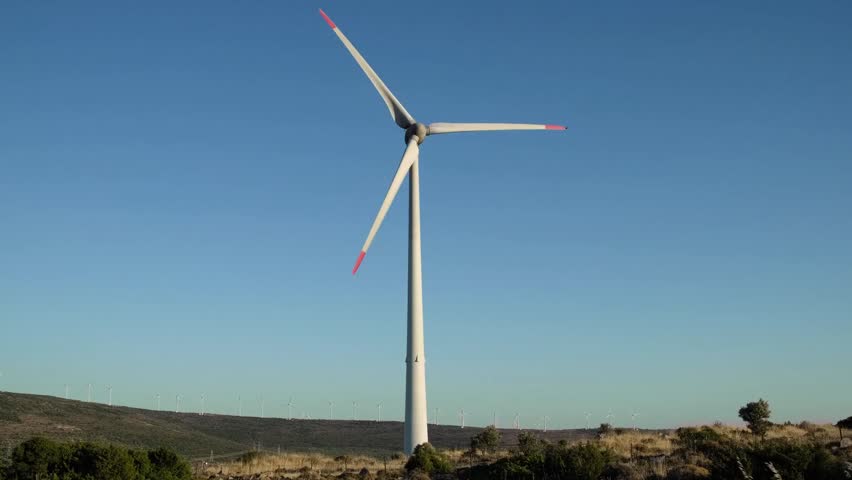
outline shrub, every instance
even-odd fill
[[[710,478],[710,471],[703,467],[689,464],[677,467],[669,471],[666,477],[666,480],[702,480]]]
[[[151,467],[152,477],[162,480],[191,480],[191,470],[188,463],[171,450],[164,448],[159,449],[147,452]]]
[[[760,398],[757,402],[749,402],[743,407],[739,409],[739,416],[747,423],[747,427],[751,430],[753,434],[764,438],[771,424],[769,420],[771,413],[768,402]]]
[[[50,475],[56,474],[61,476],[69,473],[68,464],[71,456],[71,452],[67,445],[60,444],[41,437],[35,437],[17,446],[13,451],[8,474],[12,478],[46,478]]]
[[[489,426],[481,432],[471,438],[470,447],[472,451],[480,450],[492,453],[498,449],[501,439],[501,433],[493,426]]]
[[[611,433],[613,429],[611,425],[608,423],[601,423],[597,431],[598,435],[605,435]]]
[[[644,478],[635,468],[630,465],[622,463],[611,463],[604,468],[600,478],[603,480],[644,480]]]
[[[24,442],[16,447],[12,455],[11,461],[5,472],[0,471],[0,477],[20,479],[31,478],[74,480],[190,480],[191,474],[189,464],[170,450],[164,449],[148,452],[128,449],[120,446],[89,443],[64,444],[37,437]]]
[[[852,429],[852,416],[851,416],[839,421],[834,425],[839,429],[841,443],[843,439],[843,429]]]
[[[405,469],[410,473],[419,470],[427,474],[438,473],[449,473],[453,470],[450,462],[446,455],[438,451],[427,442],[417,446],[405,465]]]
[[[529,432],[523,432],[518,435],[518,442],[519,452],[526,457],[540,457],[543,461],[543,454],[545,443],[534,434]]]

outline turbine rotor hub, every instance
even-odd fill
[[[418,140],[418,145],[422,144],[428,134],[428,127],[423,124],[418,122],[408,127],[405,132],[405,143],[408,144],[412,136],[416,136]]]

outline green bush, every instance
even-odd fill
[[[173,451],[165,448],[162,448],[148,452],[148,457],[150,462],[152,477],[162,480],[191,480],[192,475],[190,465]]]
[[[760,398],[757,402],[749,402],[743,407],[739,409],[739,417],[746,422],[748,427],[754,435],[764,438],[767,432],[772,424],[769,420],[771,413],[768,402]]]
[[[28,479],[35,478],[63,480],[191,480],[191,472],[189,464],[175,453],[167,449],[161,449],[151,452],[132,450],[123,447],[111,445],[105,446],[92,443],[83,443],[65,444],[37,437],[20,444],[14,450],[8,464],[0,472],[0,478],[17,479]]]
[[[481,432],[471,438],[470,447],[472,452],[479,450],[492,453],[498,449],[501,439],[501,433],[493,426],[488,426]]]
[[[411,472],[418,470],[427,474],[438,473],[450,473],[452,470],[452,466],[448,458],[442,453],[438,451],[427,442],[417,446],[405,466],[406,471]]]
[[[710,471],[703,467],[689,464],[677,467],[669,471],[666,477],[666,480],[702,480],[710,478]],[[738,477],[730,477],[734,479]]]
[[[49,475],[57,474],[61,476],[69,473],[69,463],[71,456],[71,452],[67,445],[60,444],[41,437],[35,437],[17,446],[13,451],[7,476],[13,478],[45,478]]]

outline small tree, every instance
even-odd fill
[[[611,433],[613,429],[610,423],[601,423],[598,429],[597,433],[602,436]]]
[[[439,452],[429,443],[424,443],[417,446],[408,460],[405,466],[406,471],[410,473],[416,470],[419,470],[427,474],[436,473],[450,473],[452,469],[449,459],[443,453]]]
[[[756,402],[749,402],[743,407],[739,409],[739,417],[745,421],[749,429],[754,435],[758,435],[763,439],[772,423],[768,420],[771,414],[768,402],[761,398]]]
[[[471,438],[471,451],[479,450],[492,453],[498,449],[501,439],[501,433],[493,426],[489,426],[481,432]]]
[[[840,435],[840,439],[842,443],[843,437],[843,429],[852,429],[852,416],[851,416],[839,421],[834,425],[838,428]]]

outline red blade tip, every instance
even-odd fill
[[[358,257],[354,267],[351,274],[355,275],[362,262],[364,258],[366,253],[365,251],[361,251]]]
[[[545,125],[546,129],[549,130],[566,130],[567,128],[568,127],[557,125]]]
[[[318,9],[321,15],[332,29],[336,29],[336,25],[333,22],[326,14],[322,9]]]

